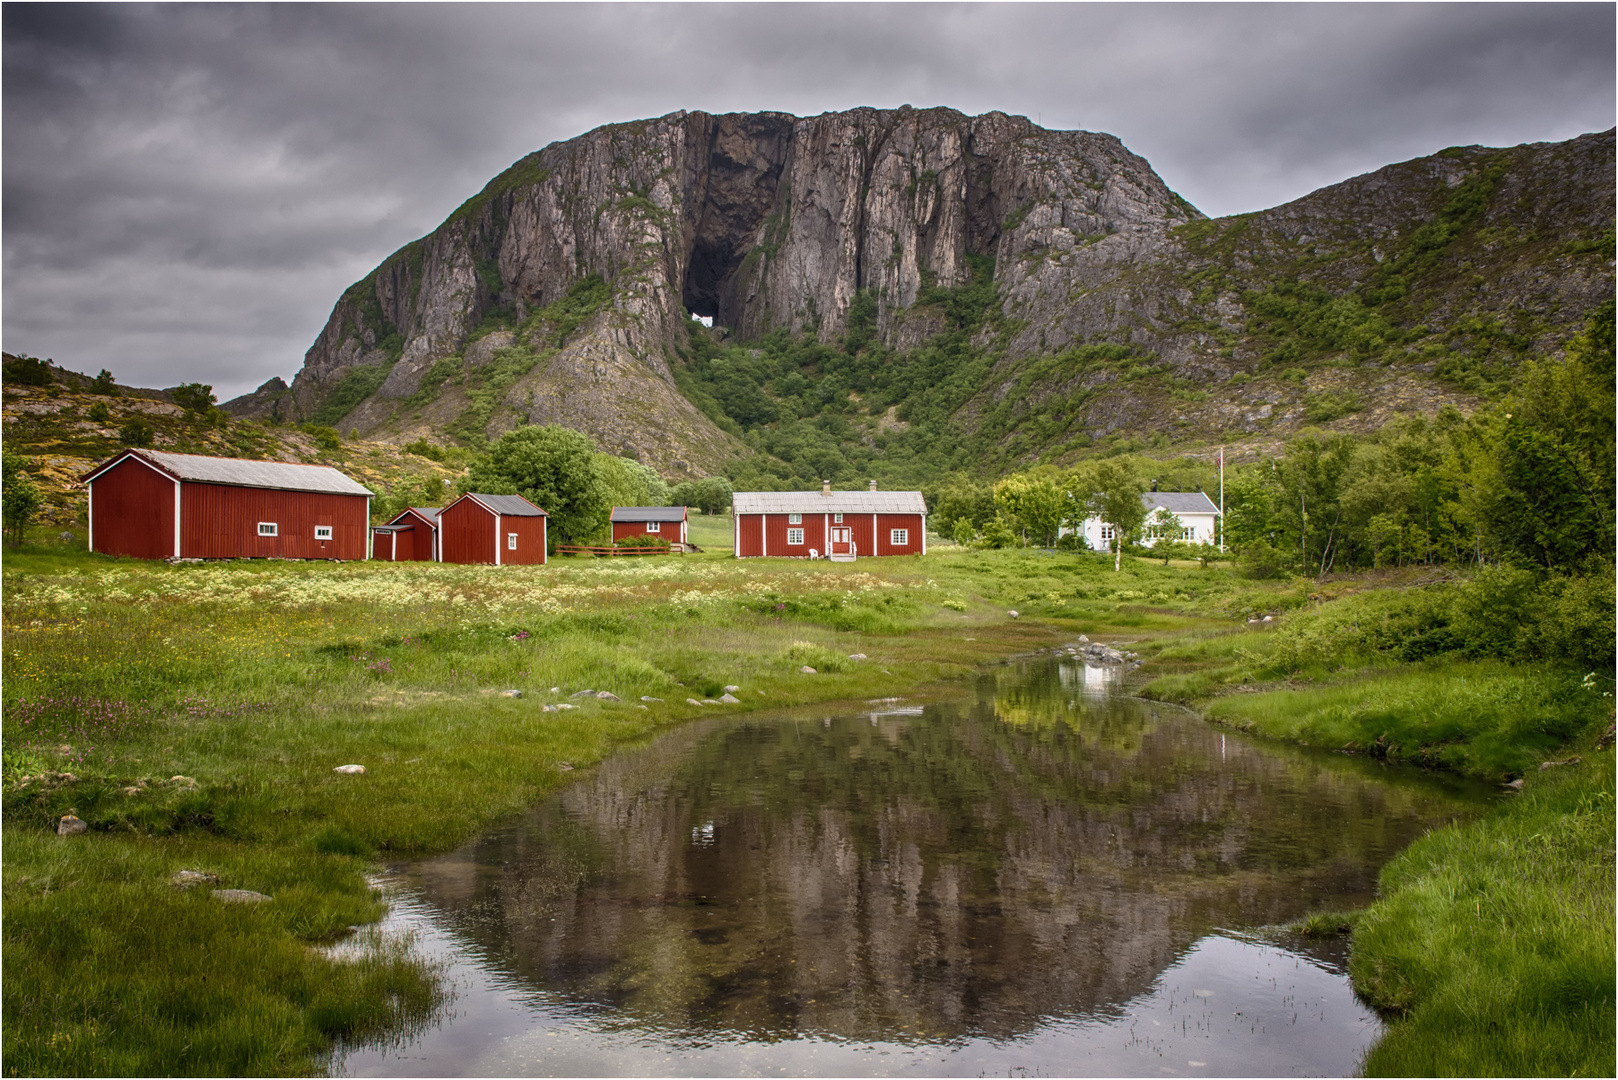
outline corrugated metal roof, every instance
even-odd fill
[[[736,514],[765,513],[858,513],[927,514],[925,502],[920,491],[860,491],[823,493],[819,491],[802,492],[738,492],[733,495],[733,507]]]
[[[1218,507],[1202,492],[1151,492],[1142,494],[1142,502],[1149,512],[1163,508],[1175,513],[1219,514]]]
[[[534,516],[543,517],[548,516],[545,511],[519,495],[496,495],[477,493],[469,493],[471,497],[495,513],[504,516]]]
[[[688,508],[681,506],[675,507],[614,507],[611,512],[611,522],[677,522],[686,520]]]
[[[269,489],[370,496],[373,492],[331,466],[202,456],[151,450],[130,450],[128,454],[142,458],[184,481]],[[90,475],[102,472],[103,466],[93,471]]]

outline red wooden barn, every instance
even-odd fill
[[[438,527],[440,509],[433,507],[409,507],[388,523],[373,528],[372,559],[384,561],[440,561]]]
[[[439,513],[439,547],[441,562],[502,565],[542,564],[547,561],[547,513],[521,496],[468,493],[450,504]]]
[[[819,492],[738,492],[733,495],[735,552],[738,557],[773,556],[810,557],[811,552],[838,561],[852,561],[856,556],[925,554],[925,503],[920,491],[876,491],[874,481],[868,491],[834,492],[827,482]]]
[[[685,544],[688,515],[686,506],[673,507],[614,507],[611,512],[612,539],[615,544],[624,539],[645,535],[665,540],[671,544]]]
[[[261,557],[356,560],[368,558],[370,490],[329,466],[223,458],[128,448],[81,477],[89,492],[89,550],[143,558],[228,558]]]

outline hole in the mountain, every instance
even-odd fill
[[[722,234],[714,237],[698,237],[694,246],[686,276],[683,301],[686,307],[693,315],[714,320],[719,316],[720,291],[727,279],[739,268],[743,253],[732,250],[733,244],[725,241],[732,239]]]

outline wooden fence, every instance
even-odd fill
[[[558,545],[556,549],[559,555],[624,556],[639,556],[662,555],[673,553],[684,554],[684,550],[676,546],[643,547],[639,546],[624,547],[576,545]]]

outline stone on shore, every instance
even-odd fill
[[[736,704],[740,703],[740,699],[729,693],[726,693],[718,699],[720,703],[729,704]]]
[[[211,892],[214,898],[226,903],[257,904],[272,901],[272,897],[255,891],[239,889],[216,889]]]
[[[620,697],[606,690],[595,693],[595,697],[600,700],[613,701],[621,701]]]

